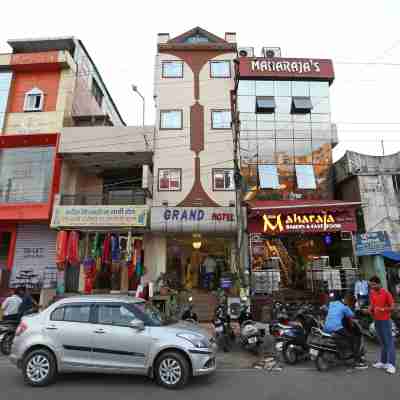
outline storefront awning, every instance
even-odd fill
[[[400,252],[388,251],[384,251],[381,255],[386,258],[392,261],[396,262],[400,262]]]

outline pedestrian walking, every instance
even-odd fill
[[[3,312],[3,321],[17,321],[19,317],[19,309],[23,299],[24,295],[24,288],[17,288],[13,294],[5,299],[3,303],[1,304],[1,308]]]
[[[395,345],[392,330],[391,314],[394,309],[394,301],[391,293],[382,287],[380,278],[377,276],[373,276],[369,281],[369,285],[371,289],[370,296],[370,306],[368,310],[374,319],[376,332],[381,346],[381,351],[380,360],[372,366],[379,369],[384,369],[391,374],[395,374],[396,370],[396,356]]]

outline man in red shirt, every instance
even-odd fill
[[[378,338],[382,347],[380,361],[373,365],[375,368],[384,369],[390,374],[394,374],[396,371],[396,354],[394,340],[392,333],[392,327],[391,314],[394,309],[394,301],[392,296],[389,291],[385,290],[381,285],[381,281],[379,277],[375,276],[369,280],[369,285],[371,289],[370,294],[370,304],[369,311],[375,322],[375,327]]]

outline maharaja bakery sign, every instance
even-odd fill
[[[241,78],[255,78],[259,77],[274,78],[312,78],[324,80],[333,81],[334,77],[334,73],[332,61],[327,59],[309,59],[287,58],[239,58],[239,74]]]

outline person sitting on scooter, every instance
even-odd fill
[[[352,333],[348,322],[354,317],[354,313],[348,306],[344,304],[340,292],[335,292],[330,294],[330,301],[327,315],[324,326],[324,332],[336,335],[338,348],[343,352],[345,351],[346,347],[350,346],[353,352],[355,363],[354,367],[358,369],[364,369],[368,366],[362,361],[360,351],[360,341],[358,337]]]

